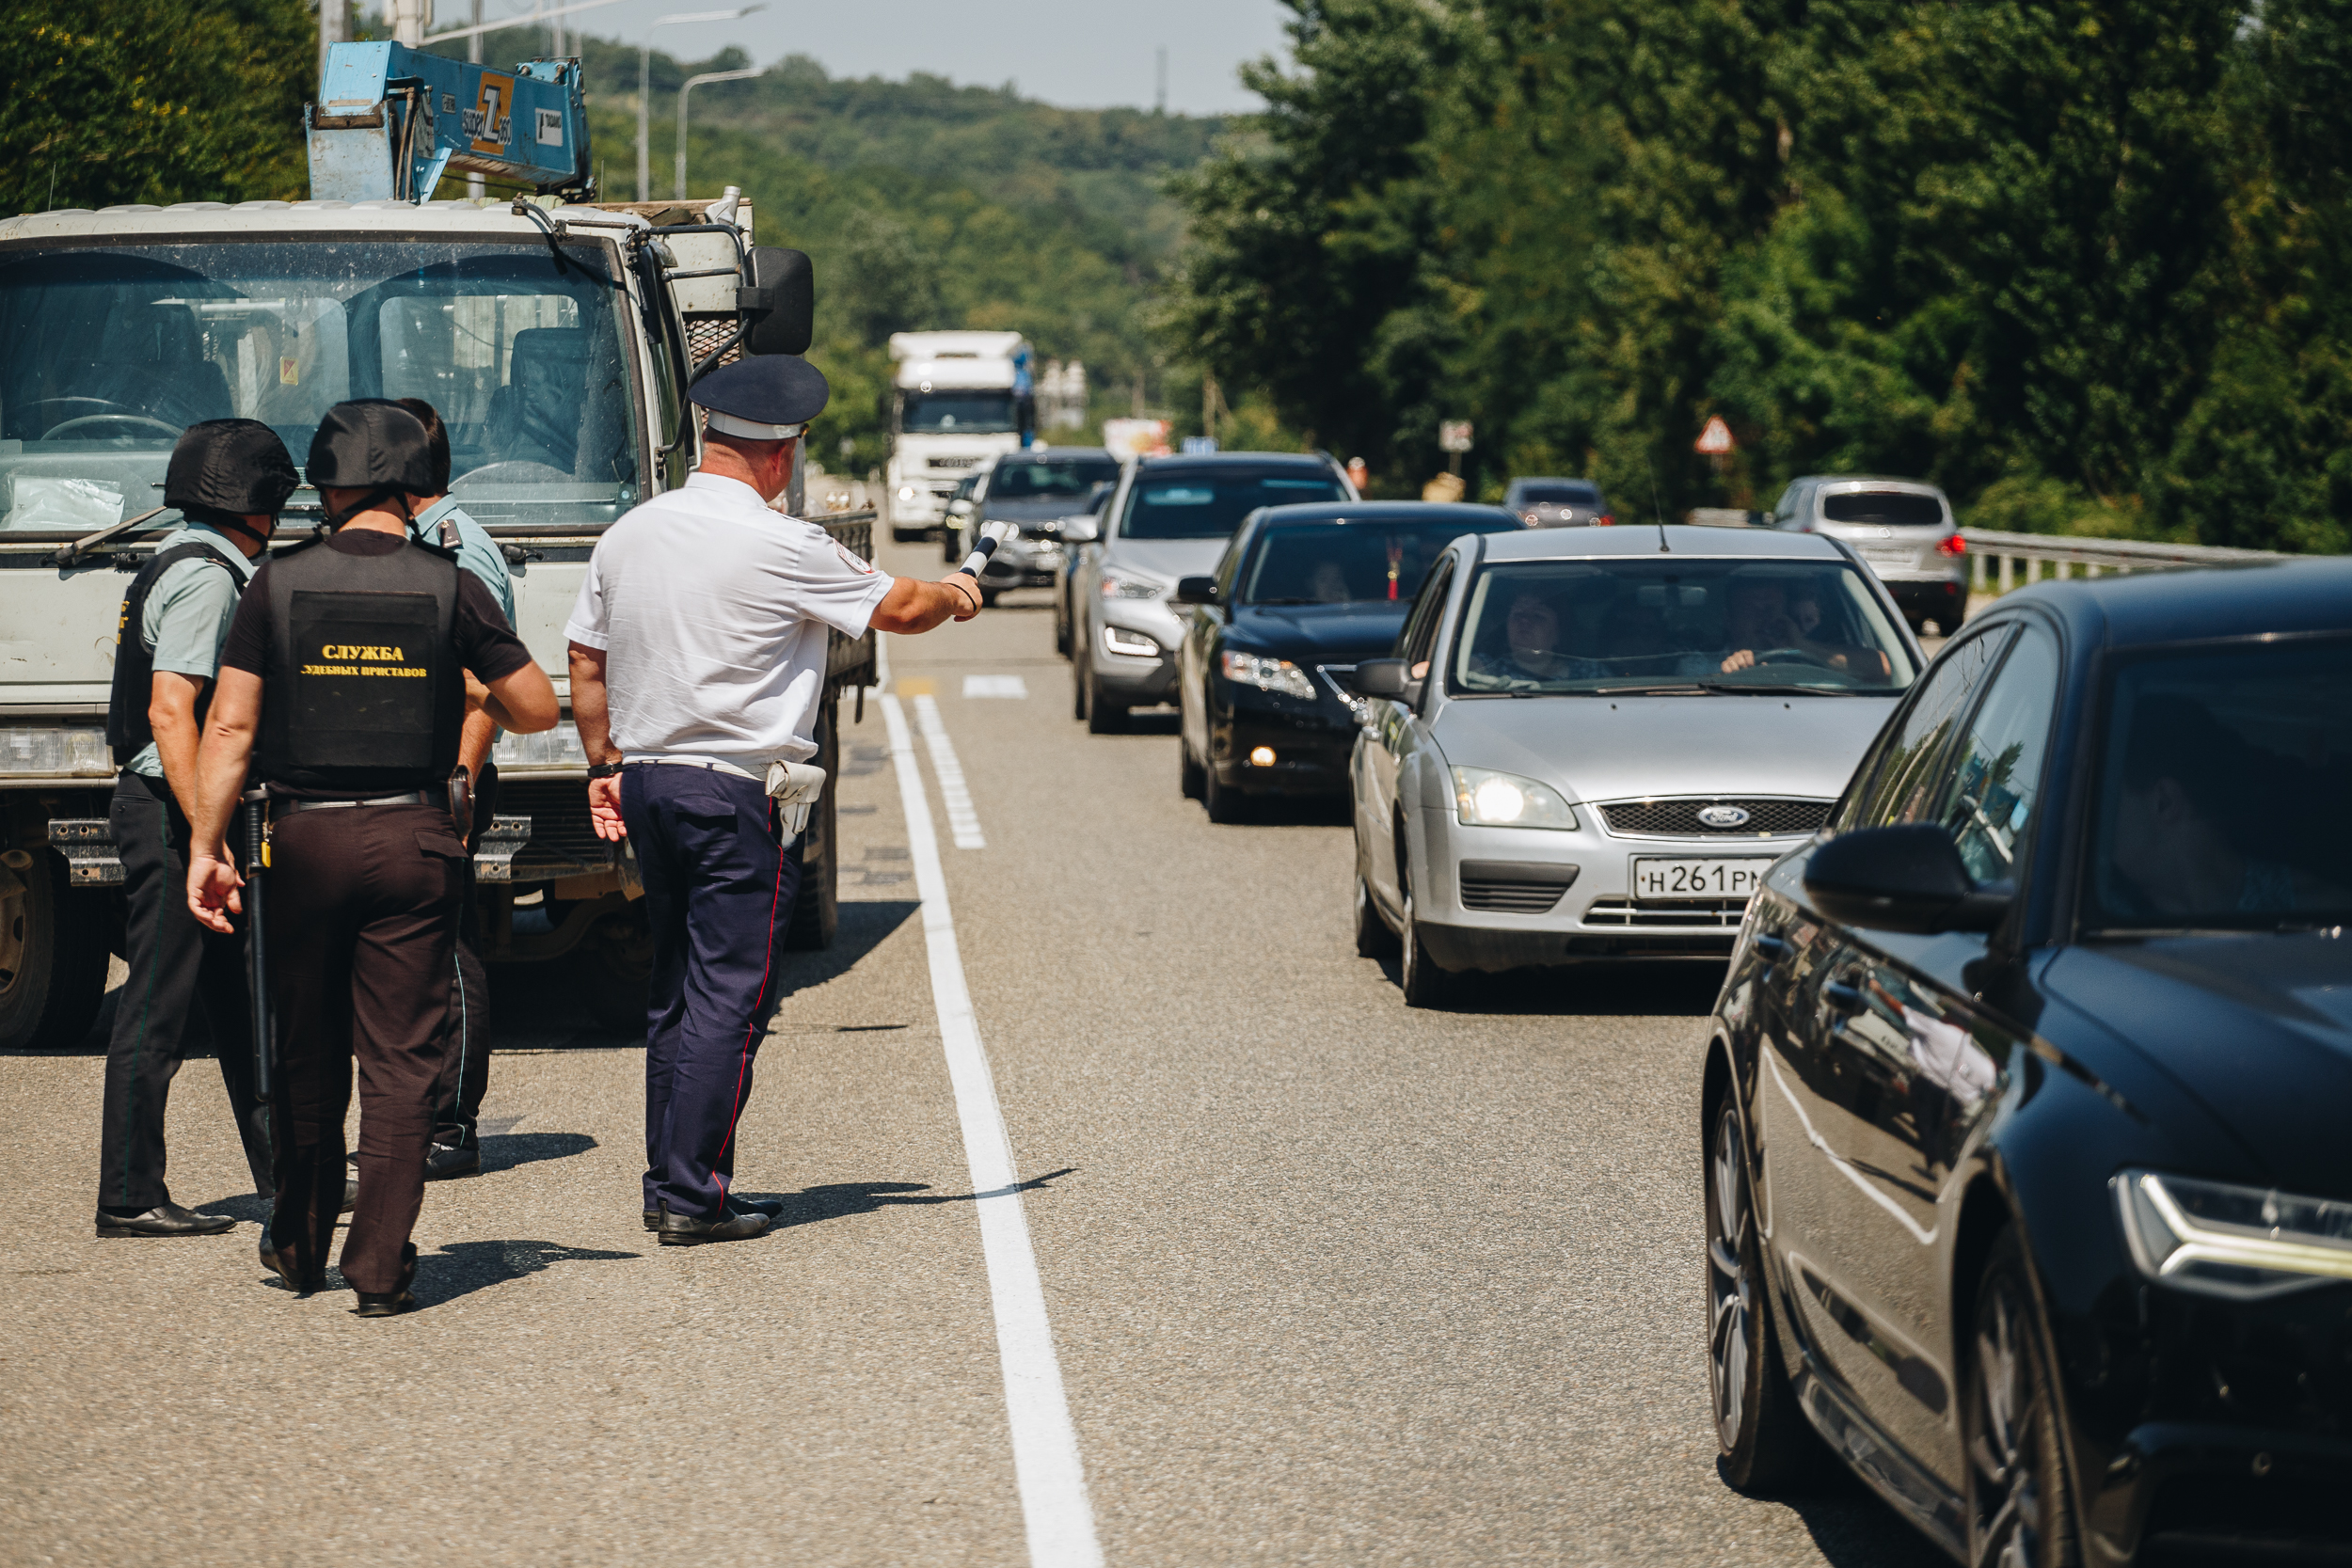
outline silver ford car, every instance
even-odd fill
[[[1456,539],[1430,570],[1392,657],[1359,664],[1356,681],[1370,714],[1351,758],[1358,949],[1369,958],[1398,952],[1408,1006],[1440,1003],[1458,973],[1578,961],[1727,956],[1765,867],[1820,826],[1861,754],[1925,661],[1884,586],[1842,542],[1813,535],[1671,526],[1491,534]]]

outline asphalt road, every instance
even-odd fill
[[[1389,968],[1353,956],[1344,813],[1307,808],[1218,829],[1178,792],[1172,716],[1138,716],[1130,735],[1091,738],[1074,722],[1042,595],[1028,594],[967,626],[890,644],[897,693],[934,696],[987,847],[958,848],[929,758],[923,768],[976,1022],[992,1063],[1104,1560],[1114,1565],[1611,1563],[1922,1565],[1945,1560],[1854,1486],[1781,1501],[1741,1498],[1717,1478],[1702,1355],[1697,1056],[1715,971],[1561,972],[1474,985],[1456,1012],[1408,1012]],[[741,1136],[740,1184],[787,1199],[786,1224],[758,1243],[663,1252],[638,1226],[642,1061],[629,1040],[597,1033],[564,969],[498,973],[485,1175],[427,1189],[417,1314],[360,1322],[341,1291],[301,1301],[262,1281],[257,1224],[210,1061],[183,1071],[170,1109],[174,1196],[246,1221],[220,1239],[98,1242],[89,1235],[102,1060],[94,1052],[0,1058],[0,1090],[18,1132],[0,1154],[18,1220],[0,1238],[0,1559],[9,1563],[991,1563],[1026,1560],[988,1267],[943,1050],[905,815],[875,703],[844,749],[842,937],[833,952],[797,957]],[[1017,677],[1026,696],[965,696],[972,676]],[[936,550],[884,548],[898,570],[936,575]]]

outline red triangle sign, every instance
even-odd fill
[[[1734,450],[1735,444],[1731,430],[1721,416],[1711,416],[1694,444],[1695,451],[1702,454],[1718,455],[1728,453]]]

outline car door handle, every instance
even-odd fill
[[[1821,994],[1828,1004],[1838,1010],[1850,1013],[1861,1011],[1867,1006],[1867,999],[1862,991],[1852,985],[1833,980],[1823,986]]]
[[[1766,933],[1758,933],[1753,942],[1756,951],[1769,961],[1776,962],[1788,956],[1790,945],[1785,938]]]

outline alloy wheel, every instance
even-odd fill
[[[2026,1284],[2025,1255],[2014,1229],[1996,1241],[1978,1289],[1968,1368],[1963,1430],[1966,1441],[1971,1560],[1981,1568],[2069,1568],[2079,1560],[2062,1472],[2048,1354]]]
[[[1725,1453],[1738,1449],[1749,1420],[1756,1335],[1760,1325],[1756,1313],[1757,1284],[1751,1268],[1753,1223],[1743,1142],[1735,1108],[1727,1102],[1721,1111],[1709,1163],[1708,1202],[1709,1307],[1709,1374],[1719,1442]]]

